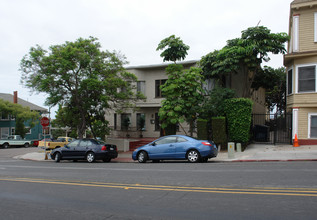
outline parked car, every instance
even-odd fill
[[[204,140],[197,140],[193,138],[187,136],[181,135],[171,135],[162,137],[148,144],[138,148],[133,152],[132,157],[133,160],[137,160],[141,163],[145,163],[147,160],[151,160],[154,162],[158,162],[161,160],[187,160],[192,163],[201,161],[202,162],[207,162],[209,158],[216,157],[218,153],[218,150],[215,144],[212,142]]]
[[[45,139],[45,142],[44,139],[41,141],[39,141],[38,147],[42,147],[43,149],[43,147],[47,149],[53,149],[57,148],[62,147],[74,140],[76,140],[70,137],[59,137],[55,140]]]
[[[105,162],[109,162],[118,156],[117,148],[116,145],[108,144],[104,142],[93,139],[80,139],[69,143],[63,147],[57,148],[53,150],[50,154],[52,159],[56,161],[56,162],[60,162],[60,160],[86,160],[91,163],[96,160],[102,160]]]
[[[23,146],[27,148],[27,147],[31,146],[31,142],[33,141],[24,139],[19,135],[11,135],[6,138],[8,139],[1,139],[0,142],[0,146],[2,146],[4,148],[8,148],[10,146],[16,146],[20,147]]]

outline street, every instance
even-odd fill
[[[11,158],[13,151],[19,149],[0,149],[0,199],[1,203],[0,210],[3,219],[70,219],[315,219],[317,200],[317,163],[312,161],[308,162],[283,162],[217,163],[213,162],[192,164],[186,162],[140,163],[107,163],[97,162],[90,164],[86,162],[72,162],[64,161],[60,163],[49,161],[41,162],[18,160]]]

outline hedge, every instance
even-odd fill
[[[233,99],[229,99],[225,101],[225,112],[227,120],[228,126],[228,135],[229,141],[232,141],[238,143],[247,143],[249,140],[250,130],[252,115],[252,104],[253,104],[251,100],[246,98],[235,98]]]
[[[197,138],[200,140],[208,140],[208,129],[207,125],[208,121],[204,119],[197,119]]]
[[[226,118],[224,117],[212,117],[211,121],[212,133],[212,139],[218,147],[221,145],[221,149],[227,149],[227,141],[226,122]]]

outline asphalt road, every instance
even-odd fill
[[[39,162],[11,159],[17,149],[0,149],[0,212],[1,219],[143,219],[316,219],[317,193],[317,162],[293,162],[211,163],[205,163],[191,164],[187,162],[149,163],[144,164],[132,163],[103,163],[71,162],[65,161],[57,163],[51,161]],[[33,149],[25,149],[26,152]]]

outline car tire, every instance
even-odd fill
[[[198,151],[196,150],[191,150],[187,153],[187,157],[188,161],[192,163],[196,163],[196,162],[200,161],[200,155]]]
[[[141,153],[140,151],[137,158],[139,163],[146,163],[146,162],[148,158],[148,156],[146,152],[145,151],[141,151]]]
[[[103,162],[110,162],[111,160],[111,158],[105,158],[104,157]]]
[[[4,149],[9,148],[9,144],[8,143],[4,143],[2,146],[4,147],[2,148],[6,148]]]
[[[61,154],[58,152],[56,153],[54,158],[56,163],[60,162],[61,158]]]
[[[29,146],[29,143],[25,143],[24,146],[26,148],[30,147]]]
[[[95,154],[93,152],[89,152],[88,154],[87,152],[86,159],[89,163],[91,163],[95,161]]]

